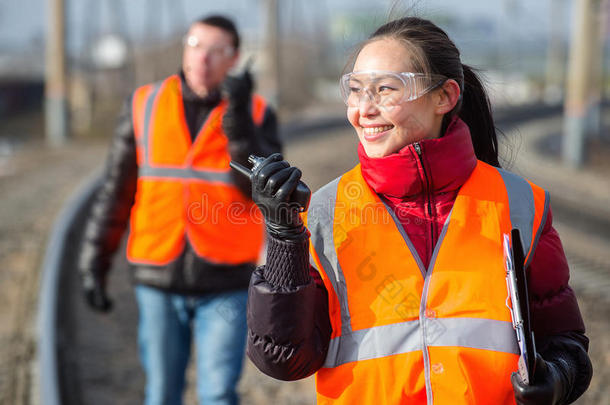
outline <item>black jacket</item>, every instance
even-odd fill
[[[132,119],[131,100],[129,96],[124,105],[117,124],[107,160],[103,183],[96,195],[86,224],[78,262],[79,270],[104,283],[111,264],[112,257],[118,248],[123,234],[128,225],[130,212],[136,195],[138,166],[136,160],[136,149]],[[198,294],[223,290],[247,288],[255,263],[246,263],[235,266],[213,264],[196,255],[187,240],[184,251],[175,261],[165,266],[131,266],[133,283],[149,285],[173,292],[187,294]],[[230,102],[222,122],[225,132],[230,131],[229,153],[232,159],[245,165],[249,154],[264,156],[282,150],[278,136],[276,116],[272,109],[267,107],[261,127],[253,126],[250,112],[233,109]],[[190,90],[181,74],[186,121],[193,140],[210,112],[221,100],[220,91],[211,92],[206,98],[200,98]],[[244,195],[251,196],[250,182],[246,177],[232,171],[236,183]]]

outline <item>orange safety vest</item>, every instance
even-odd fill
[[[331,340],[325,363],[316,376],[318,404],[515,404],[510,375],[517,367],[519,349],[506,302],[508,296],[505,278],[502,235],[515,227],[520,229],[526,251],[526,266],[531,259],[544,223],[549,200],[545,190],[517,176],[479,161],[471,176],[461,188],[439,238],[429,266],[425,268],[398,219],[363,179],[359,165],[313,195],[308,215],[312,264],[320,272],[329,295],[329,311],[332,328]]]
[[[229,164],[228,140],[222,129],[221,123],[228,103],[224,100],[212,110],[193,143],[185,119],[180,76],[174,75],[159,83],[139,87],[134,94],[132,104],[132,115],[137,151],[138,174],[136,198],[131,214],[131,229],[127,249],[128,261],[139,264],[165,265],[176,259],[182,253],[187,236],[196,254],[211,262],[222,264],[237,264],[257,261],[262,245],[264,236],[262,216],[253,202],[242,194],[232,181]],[[256,125],[261,125],[267,105],[262,97],[255,95],[252,100],[252,117]]]

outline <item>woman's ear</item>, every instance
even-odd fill
[[[443,84],[439,90],[438,95],[436,106],[436,114],[443,115],[449,112],[454,108],[457,103],[461,93],[460,88],[457,82],[453,79],[447,79]]]

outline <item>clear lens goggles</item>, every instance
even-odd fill
[[[445,82],[446,77],[438,75],[429,75],[420,73],[381,71],[376,70],[374,71],[366,71],[352,72],[342,76],[340,82],[341,93],[345,104],[349,107],[359,107],[363,97],[367,97],[370,101],[378,107],[393,107],[401,104],[405,102],[414,100],[422,96]]]
[[[233,47],[229,46],[207,46],[201,42],[199,38],[195,35],[192,35],[184,37],[183,42],[184,45],[194,49],[205,51],[212,57],[214,58],[229,57],[233,56],[235,51]]]

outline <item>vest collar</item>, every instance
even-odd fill
[[[361,165],[362,174],[366,182],[376,193],[391,197],[400,198],[416,196],[427,191],[431,193],[446,192],[459,189],[468,178],[477,164],[468,126],[460,119],[456,117],[450,123],[444,135],[440,138],[423,140],[406,146],[398,152],[382,158],[372,158],[367,155],[361,143],[358,147],[358,153]]]

